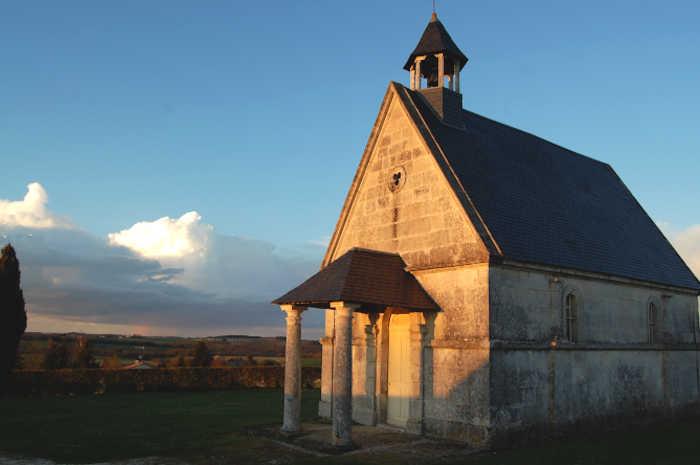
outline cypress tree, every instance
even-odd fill
[[[26,329],[27,319],[23,294],[20,284],[20,267],[14,248],[9,244],[2,249],[0,256],[0,386],[4,385],[4,381],[9,373],[16,365],[18,358],[17,352],[21,336]]]

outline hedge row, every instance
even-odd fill
[[[252,366],[248,367],[214,368],[178,368],[115,370],[88,369],[34,370],[21,370],[12,373],[7,392],[14,395],[97,394],[108,392],[140,392],[225,390],[239,388],[281,388],[284,383],[284,367],[276,366]],[[302,371],[302,385],[308,388],[318,387],[321,374],[320,367],[305,367]]]

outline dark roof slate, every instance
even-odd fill
[[[465,110],[461,113],[467,130],[456,129],[441,123],[420,95],[401,86],[416,106],[505,257],[513,260],[599,273],[691,289],[700,290],[700,283],[669,242],[609,165],[573,152],[535,136]]]
[[[454,42],[444,26],[437,18],[434,13],[416,47],[407,60],[404,69],[408,71],[413,63],[416,57],[444,52],[449,56],[459,59],[462,69],[469,59],[465,55]]]
[[[439,309],[417,281],[414,276],[405,270],[406,265],[399,255],[358,248],[353,248],[298,286],[271,303],[277,304],[293,304],[324,308],[328,308],[331,301],[340,301],[383,306],[394,306],[408,309],[433,310]]]

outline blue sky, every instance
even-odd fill
[[[32,180],[40,183],[48,194],[50,210],[98,238],[129,228],[137,222],[178,217],[194,209],[220,235],[243,238],[294,250],[316,264],[323,249],[308,246],[330,236],[389,80],[408,82],[402,66],[420,36],[431,14],[431,1],[395,1],[313,2],[309,1],[231,2],[128,1],[116,2],[15,2],[3,6],[0,23],[0,155],[3,171],[0,199],[21,200]],[[611,164],[654,219],[679,232],[698,224],[700,129],[700,27],[700,4],[691,1],[473,2],[438,0],[438,15],[470,60],[461,77],[465,107]]]

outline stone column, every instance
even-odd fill
[[[377,353],[377,335],[378,329],[377,325],[378,313],[373,313],[369,315],[370,324],[365,326],[366,352],[366,370],[365,374],[366,380],[366,394],[368,397],[368,406],[372,413],[370,425],[376,425],[377,421],[376,391]]]
[[[391,313],[391,309],[385,308],[383,314],[379,317],[377,326],[376,349],[376,419],[377,423],[386,423],[387,410],[388,378],[388,340],[389,324]]]
[[[444,53],[441,53],[437,55],[438,63],[438,87],[442,88],[443,86],[444,88],[444,74],[445,69],[444,64],[445,62],[444,57],[445,59]]]
[[[332,391],[333,369],[334,326],[335,312],[331,309],[325,311],[325,336],[321,338],[322,352],[321,389],[321,397],[319,404],[318,413],[320,417],[332,419]]]
[[[454,66],[454,90],[458,93],[460,93],[460,65],[459,63],[455,61]]]
[[[335,311],[335,330],[334,353],[333,386],[332,440],[333,445],[340,447],[350,447],[352,443],[351,431],[352,427],[352,322],[353,310],[359,306],[342,302],[332,302],[331,306]]]
[[[416,84],[415,89],[420,91],[421,87],[421,62],[426,58],[424,57],[417,57],[415,60],[415,72]]]
[[[406,427],[407,432],[418,434],[423,434],[424,404],[424,362],[423,358],[425,337],[427,332],[422,313],[415,312],[411,313],[410,337],[409,364],[411,372],[410,376],[412,387],[409,402],[409,416]]]
[[[283,425],[281,429],[284,433],[294,433],[300,431],[301,395],[301,314],[306,308],[292,305],[280,305],[281,309],[287,314],[286,320],[287,324],[285,351],[285,369],[284,392],[283,421]]]

